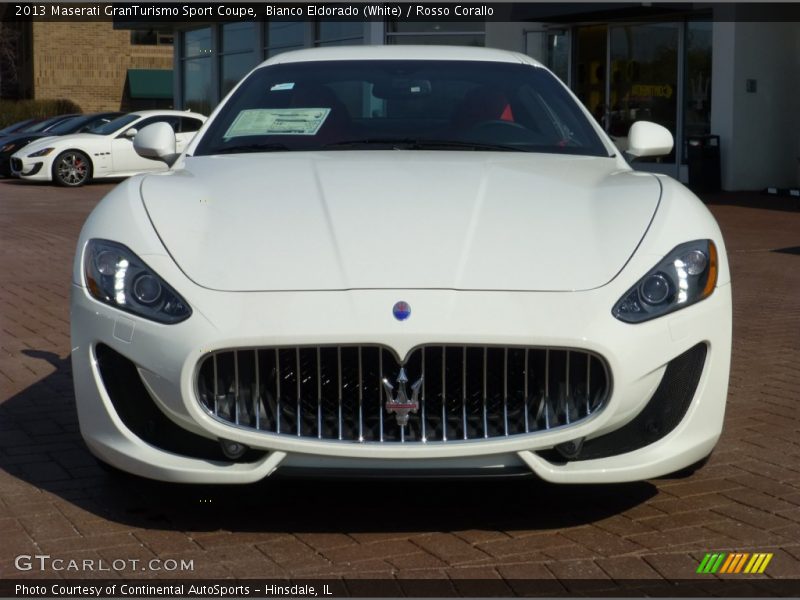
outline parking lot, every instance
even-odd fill
[[[68,293],[75,242],[86,215],[113,184],[64,189],[0,179],[0,578],[124,577],[397,579],[401,590],[403,581],[442,579],[442,594],[466,579],[496,580],[498,593],[525,593],[524,582],[549,580],[569,591],[572,581],[714,578],[694,573],[707,552],[775,553],[763,577],[800,579],[800,211],[798,200],[751,194],[721,194],[708,200],[726,238],[733,277],[734,321],[733,360],[725,432],[708,465],[691,476],[624,485],[559,487],[532,480],[451,482],[445,481],[400,482],[271,480],[249,487],[183,487],[110,474],[99,467],[85,449],[78,433],[71,380]],[[54,569],[52,564],[19,571],[19,555],[48,555],[58,559],[125,565],[110,571]]]

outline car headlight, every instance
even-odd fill
[[[629,290],[621,298],[614,307],[612,313],[616,318],[629,323],[640,323],[675,311],[705,299],[712,293],[716,285],[718,273],[718,256],[716,247],[711,240],[698,240],[679,245],[670,252]]]
[[[40,157],[49,155],[54,149],[53,147],[48,147],[32,153],[27,156],[29,157]]]
[[[4,145],[1,149],[0,147],[0,152],[5,153],[7,153],[13,151],[17,146],[15,142],[11,142]]]
[[[165,324],[173,324],[187,319],[192,312],[186,301],[128,248],[120,244],[105,240],[92,239],[88,242],[84,258],[84,275],[90,295],[99,301],[124,311]]]

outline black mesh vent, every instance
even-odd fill
[[[664,437],[676,428],[687,412],[693,398],[704,367],[707,351],[707,344],[701,343],[688,350],[674,359],[668,364],[661,382],[653,396],[641,413],[630,422],[619,429],[600,437],[585,442],[576,460],[584,460],[609,457],[640,449]],[[551,458],[550,453],[541,453],[548,458]]]
[[[142,382],[134,363],[106,345],[101,344],[95,349],[98,365],[104,386],[120,419],[140,439],[162,450],[189,457],[221,461],[232,462],[224,456],[218,443],[214,441],[192,433],[180,427],[172,421],[156,406]],[[248,462],[256,460],[261,457],[263,453],[251,451],[235,462]]]

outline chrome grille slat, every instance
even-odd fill
[[[219,394],[218,385],[219,381],[218,377],[217,356],[215,353],[213,356],[213,378],[214,410],[214,414],[217,415],[219,414]]]
[[[343,440],[343,422],[342,411],[343,399],[342,392],[341,347],[337,347],[337,370],[338,392],[338,439]]]
[[[238,358],[238,352],[234,351],[233,355],[234,359],[234,413],[235,424],[239,424],[239,386],[238,367],[239,363]]]
[[[383,402],[383,397],[384,395],[382,382],[383,364],[383,352],[379,350],[378,390],[379,388],[378,399],[379,427],[379,441],[384,442]]]
[[[421,417],[422,415],[421,424],[421,438],[423,442],[427,442],[426,417],[426,402],[425,400],[426,396],[425,391],[426,387],[425,372],[425,349],[423,346],[422,351],[422,367],[421,372],[423,379],[423,384],[421,392]],[[383,437],[381,435],[381,441],[383,441]],[[384,413],[381,410],[381,415]],[[381,364],[381,371],[382,369],[382,362]]]
[[[420,346],[409,353],[402,365],[389,348],[373,345],[327,346],[298,346],[274,348],[238,348],[213,352],[199,362],[196,384],[199,401],[210,414],[226,424],[271,435],[289,435],[301,438],[369,443],[434,443],[455,440],[468,442],[540,432],[577,424],[603,408],[610,389],[608,370],[601,356],[577,349],[459,345]],[[400,393],[397,379],[401,365],[407,374],[409,400],[414,383],[420,381],[417,411],[412,411],[407,424],[401,427],[395,414],[387,412],[386,401]],[[395,386],[391,394],[382,383],[384,377]],[[440,373],[430,381],[425,374]]]
[[[364,442],[363,431],[363,388],[362,384],[363,380],[362,361],[362,349],[360,345],[358,348],[358,377],[357,381],[358,397],[358,438],[360,442]]]
[[[529,362],[529,349],[525,347],[524,356],[524,362],[523,375],[524,379],[523,390],[524,414],[524,424],[526,433],[530,433],[529,422],[529,404],[528,400],[529,396],[528,394],[529,378],[528,374]]]
[[[321,349],[317,346],[316,353],[317,385],[317,435],[318,439],[322,439],[322,383],[321,360],[320,353],[321,355]]]
[[[467,384],[466,380],[467,374],[467,348],[465,345],[462,349],[462,415],[463,439],[468,439],[467,408],[466,406],[467,402]]]
[[[505,437],[509,435],[508,430],[508,348],[504,348],[503,382],[503,413],[504,433]]]
[[[545,391],[542,400],[542,406],[544,410],[545,424],[545,429],[550,429],[549,408],[546,400],[550,397],[549,382],[550,360],[550,350],[546,349],[545,368]]]
[[[569,404],[570,392],[570,353],[567,349],[566,356],[566,367],[565,386],[566,390],[564,400],[564,411],[566,423],[569,424],[570,422],[570,408]]]
[[[295,373],[296,383],[296,432],[298,437],[302,436],[301,415],[301,402],[302,394],[301,390],[302,380],[302,370],[300,358],[300,348],[298,347],[295,352],[296,356],[296,369]]]
[[[591,377],[591,357],[587,356],[586,389],[586,407],[587,415],[591,413],[590,399]]]
[[[442,359],[441,363],[442,367],[442,390],[441,394],[442,416],[441,420],[442,428],[442,434],[441,441],[447,441],[447,435],[446,402],[447,395],[446,378],[446,346],[442,346]]]
[[[484,347],[483,349],[482,378],[482,401],[483,423],[484,438],[488,438],[488,425],[487,402],[487,367],[488,369],[487,360],[488,348]]]
[[[276,393],[276,415],[275,419],[276,425],[276,433],[281,434],[281,417],[282,413],[281,406],[281,389],[280,382],[281,378],[280,357],[279,349],[275,347],[276,371],[275,379]]]
[[[260,431],[260,377],[259,368],[258,349],[254,350],[255,380],[255,384],[253,396],[253,409],[255,417],[255,428]]]

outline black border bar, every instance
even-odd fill
[[[277,0],[273,2],[58,2],[0,2],[0,20],[8,22],[50,21],[113,21],[116,26],[168,23],[180,23],[187,26],[197,23],[280,20],[373,21],[394,20],[405,22],[527,22],[536,23],[631,22],[698,19],[721,21],[778,22],[800,22],[800,3],[790,2],[485,2],[470,0],[459,2],[404,2],[375,0],[332,2],[284,2]]]
[[[15,598],[300,598],[457,597],[483,598],[488,597],[696,597],[800,597],[800,579],[775,579],[741,575],[722,578],[710,575],[683,580],[513,579],[307,579],[303,580],[251,579],[195,580],[191,579],[163,580],[155,579],[135,580],[113,579],[0,579],[0,597]]]

